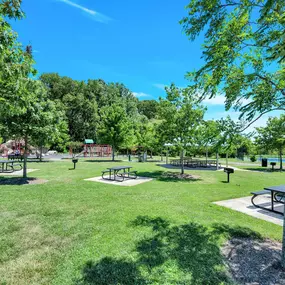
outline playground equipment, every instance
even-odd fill
[[[83,147],[83,150],[76,155],[77,157],[83,154],[84,157],[110,157],[112,153],[112,147],[109,145],[107,145],[95,144],[93,140],[91,139],[85,139],[84,144],[82,144],[79,148],[77,145],[77,150],[78,148],[82,149]],[[75,150],[74,151],[74,146],[70,146],[69,154],[72,155]]]
[[[24,140],[10,140],[0,145],[0,151],[3,157],[9,157],[7,156],[13,154],[16,155],[23,155],[24,151]]]
[[[107,145],[95,144],[93,140],[89,139],[86,139],[84,143],[84,149],[83,154],[84,152],[84,157],[91,157],[95,156],[100,157],[107,157],[111,156],[112,152],[112,147],[109,145]]]

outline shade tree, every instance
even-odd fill
[[[280,170],[284,169],[283,168],[283,153],[285,146],[285,115],[281,114],[279,118],[277,117],[271,117],[269,118],[265,127],[262,127],[256,128],[257,132],[256,140],[259,146],[261,146],[265,149],[270,150],[277,150],[278,152],[280,163]]]
[[[285,110],[284,33],[284,20],[285,6],[283,0],[248,1],[244,0],[239,1],[229,0],[191,0],[186,8],[187,14],[181,21],[184,31],[190,40],[194,41],[200,35],[204,35],[204,42],[202,48],[202,56],[204,63],[198,70],[189,72],[187,76],[193,89],[200,93],[202,99],[208,97],[225,96],[226,111],[232,107],[241,112],[241,117],[248,121],[247,127],[264,114],[276,110]]]
[[[180,152],[181,166],[181,174],[184,174],[184,165],[183,161],[184,157],[184,154],[188,146],[194,146],[197,142],[196,140],[198,131],[198,127],[201,123],[205,112],[205,108],[198,103],[196,96],[191,93],[189,89],[185,88],[178,88],[175,84],[171,84],[171,86],[166,88],[166,98],[160,98],[159,103],[159,115],[162,121],[162,125],[165,126],[164,131],[165,137],[169,140],[168,142],[176,145]]]

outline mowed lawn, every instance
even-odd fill
[[[252,190],[259,190],[268,185],[284,184],[285,173],[276,172],[272,173],[237,171],[232,175],[230,184],[222,183],[227,179],[224,172],[191,170],[186,172],[201,176],[197,181],[184,182],[163,178],[161,173],[168,170],[154,163],[100,162],[79,161],[76,170],[69,170],[73,163],[64,162],[29,163],[29,168],[40,169],[29,175],[49,181],[45,184],[35,185],[0,185],[0,284],[55,284],[59,285],[70,284],[209,284],[233,284],[227,275],[220,249],[224,240],[237,236],[266,237],[278,240],[282,239],[282,227],[212,204],[212,202],[238,197],[248,196]],[[87,181],[83,179],[98,176],[107,166],[131,164],[141,175],[155,177],[153,181],[131,187],[123,187]]]

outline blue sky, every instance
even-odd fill
[[[178,22],[186,13],[185,7],[189,0],[80,0],[23,0],[23,9],[27,16],[24,20],[11,23],[14,29],[18,32],[20,41],[25,45],[29,44],[33,46],[36,64],[39,74],[45,72],[54,72],[79,80],[83,80],[100,78],[106,81],[123,82],[140,99],[156,99],[160,96],[164,96],[164,86],[174,82],[179,86],[186,86],[188,81],[184,79],[186,72],[198,68],[203,62],[201,58],[201,45],[203,41],[202,36],[193,43],[188,40]],[[206,119],[225,117],[228,113],[233,119],[237,118],[238,114],[232,111],[226,113],[224,109],[223,98],[219,97],[207,101],[208,111],[206,115]],[[257,124],[263,126],[266,117]]]

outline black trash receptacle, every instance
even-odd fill
[[[267,167],[268,165],[268,160],[266,158],[262,158],[262,167]]]

